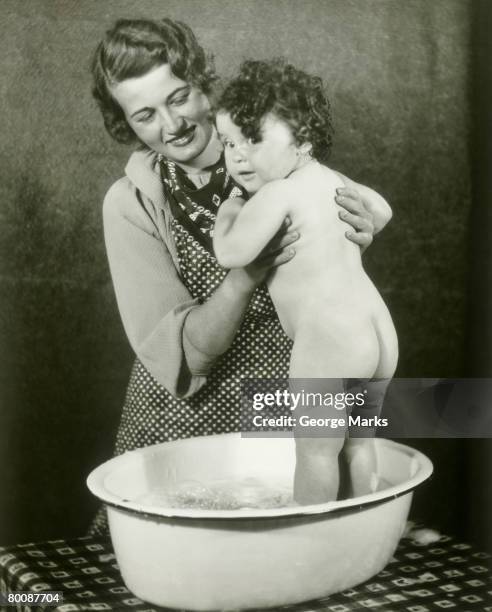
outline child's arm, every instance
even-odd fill
[[[372,216],[372,221],[374,228],[374,234],[376,234],[383,229],[392,217],[392,210],[388,203],[382,196],[372,189],[356,182],[350,179],[339,172],[336,172],[340,178],[344,181],[345,185],[349,188],[355,189],[360,195],[366,208]]]
[[[264,186],[249,200],[245,203],[241,198],[236,198],[226,201],[220,205],[214,229],[213,244],[216,257],[220,265],[226,268],[233,268],[244,267],[253,261],[279,230],[287,214],[285,189],[282,185],[283,181],[275,181]]]

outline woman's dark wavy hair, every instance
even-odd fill
[[[238,76],[228,83],[218,100],[216,109],[228,112],[234,122],[241,130],[246,137],[256,141],[261,141],[261,123],[266,114],[271,113],[286,122],[291,129],[298,146],[307,143],[312,144],[312,156],[321,162],[328,160],[332,144],[333,130],[330,104],[325,94],[322,81],[319,77],[310,75],[296,68],[282,59],[275,59],[270,61],[261,61],[247,60],[241,66]]]
[[[137,137],[126,121],[123,111],[111,94],[111,87],[127,79],[143,76],[151,70],[163,64],[169,64],[175,76],[197,87],[207,95],[211,92],[213,82],[217,79],[212,56],[207,56],[202,47],[198,43],[192,30],[184,23],[166,18],[159,20],[118,20],[95,49],[91,65],[93,80],[92,93],[102,113],[105,127],[109,133],[116,141],[126,144],[137,142]]]

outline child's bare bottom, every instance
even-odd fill
[[[311,319],[305,326],[299,326],[295,335],[290,368],[291,385],[294,391],[300,391],[299,387],[312,389],[312,382],[304,384],[302,378],[316,379],[316,391],[322,395],[352,392],[347,383],[347,376],[364,381],[360,386],[367,389],[364,407],[359,413],[363,416],[379,416],[386,389],[395,370],[397,358],[397,343],[396,334],[389,314],[384,306],[377,317],[364,320],[358,312],[356,316],[331,317],[328,324]],[[348,437],[348,427],[333,430],[322,427],[311,429],[297,426],[296,431],[296,466],[294,482],[294,499],[301,504],[321,503],[336,499],[340,492],[343,496],[368,494],[378,487],[376,450],[373,437],[374,429],[362,428],[353,434],[366,437]],[[346,412],[320,405],[315,408],[305,408],[305,414],[320,418],[327,417],[348,419]],[[299,423],[301,412],[298,407],[296,414]],[[340,483],[340,473],[346,477]]]

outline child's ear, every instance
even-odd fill
[[[312,144],[308,142],[303,143],[297,147],[297,152],[298,156],[310,156],[312,152]]]

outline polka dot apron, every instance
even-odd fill
[[[179,400],[175,398],[153,378],[140,362],[136,359],[131,375],[117,438],[116,453],[165,441],[202,435],[240,431],[240,378],[276,378],[288,376],[288,367],[292,344],[282,329],[265,285],[256,290],[233,344],[216,362],[201,390],[191,397]],[[180,168],[171,162],[161,162],[161,171],[166,198],[170,205],[173,219],[171,227],[177,250],[181,279],[193,297],[205,302],[225,278],[226,271],[220,267],[212,253],[212,233],[218,207],[223,200],[242,194],[225,171],[223,160],[209,168],[211,178],[204,187],[196,188]]]

